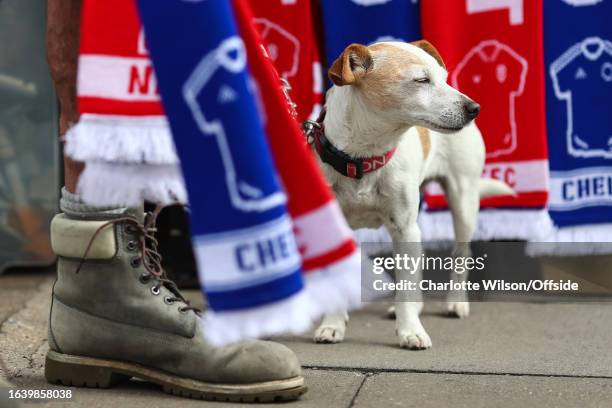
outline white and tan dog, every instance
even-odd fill
[[[326,113],[323,123],[325,146],[316,140],[320,163],[352,229],[386,226],[392,238],[396,252],[407,253],[402,243],[421,243],[421,232],[417,223],[421,185],[428,180],[438,180],[443,187],[452,212],[456,245],[454,256],[470,256],[469,243],[475,230],[481,197],[512,194],[512,190],[502,182],[490,179],[481,179],[485,158],[485,148],[481,134],[473,121],[481,109],[478,104],[447,84],[447,72],[440,56],[433,46],[425,40],[413,43],[383,42],[368,46],[353,44],[347,47],[329,70],[329,76],[335,85],[327,92]],[[409,301],[398,292],[395,301],[396,329],[400,346],[412,349],[427,349],[432,343],[419,318],[422,307],[420,293]],[[335,343],[343,340],[348,320],[346,312],[326,316],[315,332],[314,338],[316,342]],[[371,171],[343,175],[336,159],[338,155],[353,159],[379,157],[364,163]],[[466,293],[455,293],[447,305],[449,313],[459,317],[465,317],[470,313]],[[396,280],[420,281],[420,271],[414,274],[396,272]],[[455,281],[468,278],[464,272],[453,277]],[[412,250],[417,258],[421,252],[420,247]]]

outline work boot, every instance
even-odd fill
[[[58,257],[58,277],[54,286],[49,331],[49,351],[46,358],[45,375],[49,382],[66,385],[107,388],[121,381],[136,377],[162,386],[165,392],[188,397],[224,401],[279,401],[296,399],[306,391],[299,362],[292,351],[277,342],[256,341],[217,348],[206,342],[197,311],[189,305],[174,283],[167,279],[161,267],[154,236],[154,214],[143,217],[142,211],[130,209],[119,211],[81,213],[67,212],[63,206],[65,212],[56,216],[51,225],[52,246]]]

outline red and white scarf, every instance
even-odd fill
[[[474,239],[535,239],[543,229],[550,228],[550,220],[545,208],[548,195],[548,157],[546,139],[545,97],[542,29],[543,31],[542,4],[541,0],[527,1],[491,2],[479,0],[448,2],[443,13],[439,12],[439,2],[426,0],[421,3],[423,37],[433,43],[442,55],[449,72],[449,83],[481,104],[482,110],[476,122],[483,135],[487,152],[486,164],[483,176],[503,180],[519,194],[515,197],[508,196],[482,199],[478,226]],[[441,189],[436,183],[427,187],[425,199],[428,208],[420,218],[424,240],[452,239],[451,218],[446,206],[446,202]]]
[[[79,180],[77,190],[84,200],[99,205],[138,205],[144,199],[165,204],[176,202],[186,202],[186,194],[173,141],[163,109],[136,6],[133,1],[95,1],[87,0],[83,2],[77,85],[79,121],[66,135],[66,153],[74,159],[85,162],[85,169]]]
[[[312,7],[313,3],[309,0],[273,1],[250,0],[249,4],[254,15],[254,24],[279,74],[283,79],[287,80],[291,87],[290,97],[296,105],[297,119],[301,122],[307,119],[317,119],[322,106],[323,94],[323,85],[322,70],[315,29],[315,24]]]

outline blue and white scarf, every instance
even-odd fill
[[[329,67],[349,44],[354,43],[369,44],[381,41],[411,41],[420,39],[419,10],[418,0],[322,0],[323,23],[325,34],[325,51],[327,63]]]
[[[612,241],[612,32],[612,3],[608,1],[558,0],[544,2],[545,55],[547,94],[547,126],[550,168],[550,182],[549,211],[557,232],[547,239],[560,242],[575,241],[607,242]]]
[[[244,45],[238,34],[229,1],[177,1],[156,2],[141,0],[139,6],[163,101],[182,166],[192,212],[192,229],[200,273],[210,307],[219,312],[246,309],[284,300],[289,308],[299,305],[302,292],[301,261],[292,231],[292,225],[285,206],[286,198],[278,182],[253,94],[254,89],[248,75]],[[300,331],[308,326],[303,323],[291,329]]]

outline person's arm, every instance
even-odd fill
[[[47,21],[47,35],[46,39],[47,49],[47,59],[50,71],[59,101],[60,111],[60,136],[64,135],[70,126],[74,124],[78,119],[76,96],[76,85],[81,9],[81,0],[48,0]],[[65,184],[69,191],[74,192],[78,177],[83,168],[83,163],[73,161],[66,157],[64,161],[65,171]]]

